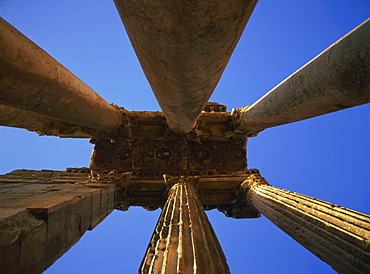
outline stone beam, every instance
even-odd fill
[[[226,112],[204,112],[199,118],[196,129],[186,134],[177,134],[166,127],[164,114],[160,112],[127,112],[127,131],[105,138],[92,139],[91,142],[95,144],[90,163],[90,168],[107,172],[114,170],[118,172],[132,172],[136,175],[143,177],[157,177],[162,181],[162,174],[178,175],[229,174],[233,172],[245,171],[247,165],[246,158],[246,138],[244,134],[234,131],[232,116]]]
[[[89,178],[89,169],[69,169],[65,172],[51,171],[31,171],[19,170],[0,176],[0,273],[41,273],[75,244],[87,230],[91,230],[101,222],[115,208],[115,184],[92,182]]]
[[[209,1],[205,0],[187,1],[147,1],[143,0],[137,1],[129,1],[115,0],[115,3],[140,63],[171,129],[176,132],[181,133],[189,132],[193,127],[216,86],[227,63],[258,0],[227,0]]]
[[[251,136],[267,128],[298,121],[370,102],[370,19],[369,19],[323,52],[289,77],[273,89],[251,106],[243,108],[236,112],[240,117],[242,127],[246,130],[247,134]]]
[[[241,184],[241,189],[245,194],[249,202],[252,206],[276,225],[319,258],[329,264],[336,271],[340,273],[370,273],[370,216],[365,214],[300,194],[277,188],[268,184],[260,174],[252,174]]]
[[[23,128],[35,132],[40,135],[57,136],[61,137],[82,138],[89,138],[98,137],[102,134],[97,130],[76,125],[70,124],[69,123],[54,119],[41,114],[12,107],[0,104],[0,126],[6,126],[10,127]]]
[[[168,185],[172,186],[168,194],[168,198],[153,234],[145,256],[140,267],[139,273],[229,273],[229,269],[223,252],[212,227],[200,203],[196,189],[196,178],[171,178],[165,177]]]
[[[107,102],[79,79],[44,51],[0,17],[0,104],[1,104],[44,115],[59,120],[78,125],[105,131],[110,131],[116,128],[120,122],[120,115],[118,110]]]

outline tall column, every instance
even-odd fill
[[[369,76],[370,68],[370,19],[369,19],[320,54],[286,79],[252,105],[252,106],[240,109],[240,121],[244,129],[251,135],[255,134],[267,128],[302,120],[370,102],[370,80]]]
[[[119,125],[121,116],[119,110],[108,103],[89,87],[43,50],[12,26],[0,17],[0,104],[47,116],[55,119],[78,125],[105,131],[110,131],[115,129]]]
[[[98,130],[72,124],[59,120],[48,117],[44,115],[33,112],[20,109],[0,104],[0,126],[4,126],[22,128],[35,132],[40,135],[48,135],[64,137],[69,138],[92,138],[100,135]]]
[[[229,269],[223,252],[212,227],[207,217],[199,200],[195,186],[198,180],[194,178],[177,178],[169,179],[165,176],[167,185],[173,185],[169,191],[167,201],[164,207],[155,229],[139,271],[141,273],[229,273]]]
[[[340,273],[370,273],[370,216],[362,213],[358,212],[307,196],[274,187],[268,184],[265,179],[258,174],[252,174],[242,183],[241,188],[251,205],[276,225],[309,250],[322,260],[331,265],[333,269]]]
[[[167,123],[170,129],[178,133],[186,133],[192,130],[196,123],[198,118],[214,90],[249,19],[258,0],[226,0],[210,1],[206,0],[184,1],[169,1],[165,0],[149,1],[138,0],[134,1],[114,0],[116,6],[139,61],[160,106],[166,118]]]

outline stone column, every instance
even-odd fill
[[[241,189],[245,194],[251,205],[276,225],[309,250],[322,260],[331,265],[333,269],[340,273],[370,273],[370,216],[362,213],[307,196],[274,187],[268,184],[259,174],[251,174],[241,185]]]
[[[177,178],[169,179],[166,176],[166,184],[173,185],[169,191],[167,201],[164,207],[155,229],[139,271],[141,273],[229,273],[229,269],[223,252],[212,227],[207,217],[199,200],[195,186],[198,180],[194,178]]]
[[[3,105],[32,112],[70,123],[104,131],[110,131],[115,129],[119,125],[121,116],[119,111],[113,106],[108,103],[89,87],[43,50],[12,26],[0,17],[0,104]]]
[[[258,0],[219,0],[215,1],[199,0],[189,2],[185,1],[169,1],[165,0],[149,1],[134,1],[114,0],[116,6],[139,61],[161,108],[165,115],[167,123],[170,129],[178,133],[189,133],[195,125],[198,118],[213,92],[249,19]]]
[[[93,138],[99,135],[99,131],[94,129],[79,126],[72,124],[48,117],[44,115],[33,112],[20,109],[0,104],[0,126],[4,126],[22,128],[35,132],[40,135],[47,135],[63,137],[68,138]]]
[[[320,54],[286,79],[252,105],[252,106],[240,109],[240,122],[243,128],[252,136],[267,128],[302,120],[370,102],[370,80],[369,76],[370,68],[370,19],[369,19]],[[235,114],[239,114],[237,109]]]

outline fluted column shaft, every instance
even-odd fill
[[[307,196],[274,187],[270,185],[258,174],[253,174],[243,182],[241,188],[245,193],[251,205],[276,225],[305,247],[331,266],[335,270],[340,273],[370,273],[370,216],[362,213]]]
[[[229,269],[223,252],[212,227],[203,209],[193,185],[185,180],[180,179],[173,185],[168,194],[168,198],[154,231],[145,256],[140,267],[139,273],[229,273]]]

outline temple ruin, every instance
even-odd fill
[[[241,106],[228,112],[225,105],[208,101],[256,5],[257,0],[196,1],[191,5],[185,1],[170,2],[166,1],[114,1],[142,67],[163,112],[128,111],[122,107],[108,103],[58,62],[4,20],[0,18],[0,125],[22,128],[44,135],[72,138],[89,138],[94,147],[89,167],[52,171],[16,170],[0,176],[0,273],[42,273],[77,242],[87,230],[92,230],[114,210],[128,210],[130,206],[141,206],[148,210],[163,209],[139,270],[140,273],[230,273],[225,256],[204,210],[217,209],[228,217],[240,219],[264,216],[339,273],[370,273],[370,216],[320,200],[276,187],[262,177],[263,171],[248,168],[246,155],[248,138],[253,138],[267,128],[298,121],[370,102],[370,20],[366,21],[277,86],[251,106]]]

